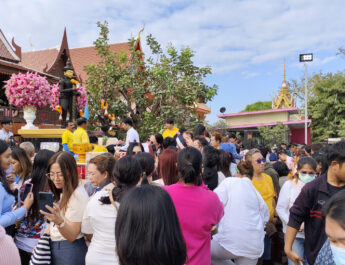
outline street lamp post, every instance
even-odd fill
[[[307,146],[308,142],[308,133],[307,135],[308,129],[307,130],[308,125],[308,112],[307,108],[308,100],[308,85],[307,66],[307,62],[309,62],[313,61],[313,54],[311,53],[307,54],[300,54],[299,57],[300,62],[304,62],[305,70],[305,143]]]

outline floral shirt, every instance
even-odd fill
[[[331,251],[329,239],[328,241],[328,238],[319,252],[315,262],[315,265],[336,265],[333,259],[332,251]]]
[[[28,220],[28,218],[26,218],[21,221],[17,230],[17,236],[22,237],[39,239],[41,236],[42,231],[44,226],[43,226],[45,219],[46,218],[42,215],[40,215],[38,219],[34,218],[33,220]]]
[[[41,234],[44,229],[45,218],[44,215],[39,214],[38,218],[28,218],[26,217],[19,222],[19,227],[17,228],[17,232],[16,236],[28,238],[32,238],[39,239]],[[18,192],[18,206],[22,206],[23,205],[22,198],[24,192],[25,186],[25,184],[30,183],[31,179],[28,179],[21,187]]]

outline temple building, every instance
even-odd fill
[[[58,82],[59,77],[53,74],[35,69],[31,68],[30,66],[26,66],[21,63],[22,57],[21,47],[16,44],[13,38],[11,44],[8,41],[3,33],[0,28],[0,120],[4,117],[8,117],[12,119],[14,123],[13,130],[15,133],[19,127],[25,124],[25,120],[23,118],[23,113],[22,109],[18,109],[12,106],[9,106],[7,98],[5,94],[5,90],[4,86],[6,81],[10,78],[12,74],[31,72],[36,72],[42,76],[47,78],[48,82],[52,84]],[[46,107],[39,110],[38,109],[36,122],[40,124],[44,128],[49,128],[55,125],[50,121],[54,121],[58,122],[58,118],[57,114],[49,109],[49,107]]]
[[[71,61],[76,77],[80,83],[85,85],[88,76],[83,67],[90,64],[97,64],[100,60],[97,54],[97,49],[93,46],[70,49],[68,43],[66,29],[64,31],[61,43],[56,48],[24,52],[21,51],[21,47],[16,44],[13,38],[11,45],[8,41],[0,28],[0,120],[5,116],[11,118],[14,122],[13,129],[15,133],[26,122],[23,118],[23,111],[12,106],[9,106],[5,93],[4,83],[9,79],[12,74],[29,72],[36,73],[47,78],[48,82],[52,84],[58,83],[63,74],[63,69],[68,59]],[[44,108],[37,110],[35,124],[38,124],[40,128],[53,128],[60,127],[60,123],[58,120],[58,113],[51,110],[49,106],[44,107]],[[122,50],[129,54],[131,49],[127,41],[123,43],[110,44],[110,51],[118,51]],[[141,50],[141,44],[139,39],[135,44],[137,49]]]
[[[286,142],[291,142],[299,144],[305,144],[305,121],[304,117],[300,115],[300,111],[296,104],[296,98],[290,92],[287,86],[285,76],[285,63],[284,65],[284,78],[278,95],[272,98],[272,109],[268,110],[222,114],[217,115],[217,117],[225,119],[226,123],[226,129],[230,132],[240,132],[245,142],[248,139],[253,139],[260,141],[260,137],[258,127],[267,126],[274,126],[278,124],[287,125],[289,129],[286,138]],[[311,121],[309,118],[307,121],[308,126],[307,133],[308,144],[311,144],[310,129]]]

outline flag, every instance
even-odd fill
[[[84,110],[84,119],[85,117],[88,121],[89,117],[88,104],[89,103],[87,103]]]

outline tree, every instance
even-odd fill
[[[286,142],[288,130],[287,126],[280,123],[275,126],[268,126],[258,127],[259,132],[264,141],[265,144],[271,146],[275,145],[279,145],[283,142]]]
[[[89,93],[90,117],[95,118],[102,113],[100,106],[101,98],[109,103],[108,110],[109,114],[115,114],[116,123],[120,121],[123,117],[128,116],[133,119],[134,125],[143,139],[153,132],[161,131],[167,118],[173,118],[178,126],[192,127],[199,122],[196,113],[195,104],[200,101],[205,103],[210,100],[216,95],[217,85],[208,86],[204,82],[205,77],[212,73],[210,66],[196,67],[193,62],[194,52],[189,48],[183,48],[179,51],[170,44],[164,52],[160,45],[151,34],[147,36],[146,42],[152,56],[145,60],[143,53],[137,49],[137,42],[133,39],[129,39],[130,54],[111,52],[108,43],[108,36],[109,32],[107,22],[101,23],[96,23],[100,29],[100,35],[94,43],[101,61],[96,65],[90,65],[85,68],[89,76],[86,82]]]
[[[327,138],[338,137],[345,137],[345,131],[345,77],[344,73],[340,72],[335,74],[319,74],[319,81],[314,83],[313,91],[314,95],[308,103],[308,110],[309,116],[312,120],[312,137],[313,141],[320,142]]]
[[[343,71],[335,74],[330,73],[326,74],[321,73],[315,74],[308,80],[308,118],[312,120],[311,134],[313,143],[323,141],[327,138],[338,137],[345,137],[345,107],[344,103],[345,89],[345,75]],[[295,91],[303,101],[302,108],[301,108],[304,113],[304,77],[300,82],[293,80],[293,86]]]
[[[252,104],[247,105],[243,111],[240,112],[247,112],[256,111],[272,109],[272,101],[258,101]]]
[[[224,119],[220,119],[215,122],[216,123],[210,124],[206,122],[205,127],[206,127],[208,132],[212,135],[214,132],[218,132],[225,136],[227,133],[227,125],[225,120]]]

